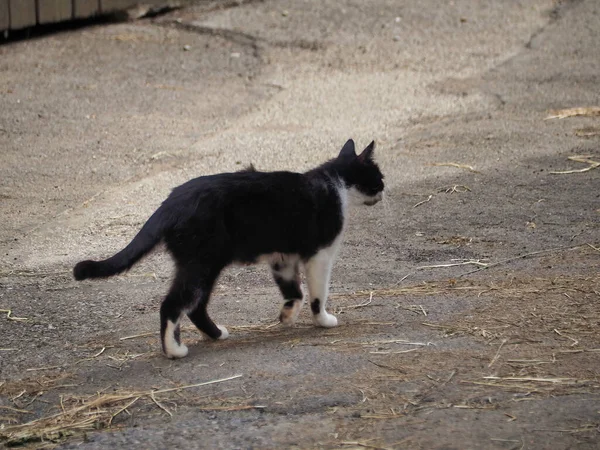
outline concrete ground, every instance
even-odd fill
[[[368,448],[481,449],[598,448],[600,417],[600,312],[600,168],[600,112],[600,55],[600,3],[594,0],[467,1],[283,1],[207,2],[137,22],[98,25],[0,45],[0,444],[66,448]],[[363,146],[375,138],[377,159],[386,176],[387,202],[353,211],[332,281],[330,306],[341,326],[328,330],[312,328],[308,307],[294,329],[276,325],[281,300],[266,267],[232,268],[223,273],[211,304],[210,313],[232,333],[227,342],[204,342],[187,321],[181,336],[191,349],[188,358],[170,362],[158,352],[158,306],[170,283],[171,261],[158,251],[125,275],[106,280],[76,283],[69,274],[77,260],[109,256],[124,246],[174,186],[199,175],[236,170],[251,162],[261,170],[306,170],[334,156],[350,136]],[[586,108],[573,117],[546,119],[565,108]]]

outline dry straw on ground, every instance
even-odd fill
[[[564,174],[583,173],[594,169],[600,167],[600,162],[591,159],[594,155],[575,155],[568,157],[569,160],[586,164],[588,164],[588,166],[584,168],[580,169],[567,170],[563,171],[552,171],[548,173],[555,174]]]
[[[588,117],[600,116],[600,107],[577,107],[573,108],[569,108],[549,111],[551,112],[544,120],[555,119],[562,119],[571,117],[575,117],[579,116]]]
[[[60,406],[61,410],[57,413],[17,425],[6,426],[0,429],[0,442],[10,446],[24,444],[30,442],[59,441],[70,436],[104,428],[110,428],[117,417],[140,400],[150,401],[166,413],[172,415],[168,408],[157,399],[158,395],[224,382],[239,378],[243,375],[236,375],[230,377],[179,387],[147,391],[129,392],[120,392],[112,394],[99,393],[88,397],[74,397],[66,400],[61,397]]]
[[[478,171],[474,169],[471,165],[464,164],[452,162],[446,162],[442,163],[432,163],[429,165],[436,166],[440,166],[453,167],[467,170],[475,173],[479,173]]]
[[[16,321],[27,321],[28,319],[29,318],[21,317],[16,317],[12,315],[12,310],[10,309],[0,309],[0,313],[6,313],[5,319],[6,318],[7,320]]]

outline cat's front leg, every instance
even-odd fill
[[[310,304],[315,325],[328,328],[337,326],[338,322],[336,317],[326,311],[326,305],[329,288],[330,276],[336,251],[329,249],[325,249],[320,251],[306,262],[305,267],[310,300]]]
[[[296,321],[301,309],[303,302],[303,295],[300,285],[299,258],[281,256],[274,259],[271,263],[271,268],[273,277],[279,288],[284,300],[279,319],[281,323],[287,326],[293,325]]]

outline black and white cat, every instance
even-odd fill
[[[373,205],[382,199],[384,186],[382,173],[373,159],[374,141],[357,156],[353,140],[348,140],[337,157],[306,173],[245,171],[198,177],[176,188],[149,219],[131,242],[117,254],[103,261],[81,261],[74,268],[74,277],[78,280],[107,277],[129,269],[160,242],[164,241],[176,264],[176,275],[169,292],[162,303],[160,311],[162,349],[168,358],[180,358],[187,355],[188,349],[180,340],[180,318],[185,313],[202,333],[213,339],[228,338],[228,329],[214,323],[207,314],[207,308],[213,287],[221,271],[232,263],[246,264],[266,261],[270,264],[273,276],[284,298],[280,319],[284,324],[294,324],[303,302],[299,271],[304,267],[314,322],[318,326],[335,327],[338,319],[326,311],[331,269],[341,242],[347,207],[351,204]]]

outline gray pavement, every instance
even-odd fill
[[[152,19],[96,26],[0,46],[0,308],[28,321],[0,320],[0,424],[9,425],[58,412],[61,397],[68,402],[101,392],[139,391],[184,386],[239,374],[243,377],[158,398],[170,413],[144,400],[119,416],[111,430],[58,439],[67,448],[598,448],[600,343],[598,336],[600,169],[560,175],[549,172],[589,167],[567,158],[578,154],[599,162],[600,116],[544,120],[552,109],[600,106],[600,4],[596,1],[415,2],[374,1],[247,1],[221,8],[208,1]],[[350,136],[361,146],[376,139],[376,156],[386,176],[387,198],[383,205],[354,211],[332,281],[332,307],[342,326],[328,331],[311,328],[308,308],[295,329],[270,327],[278,315],[278,292],[265,267],[231,268],[223,274],[211,305],[211,314],[233,332],[227,342],[207,343],[187,327],[182,334],[191,354],[181,361],[168,361],[158,353],[158,306],[169,285],[170,259],[158,251],[122,278],[76,284],[70,277],[71,266],[80,259],[107,256],[124,246],[173,187],[195,176],[238,169],[251,162],[261,170],[306,170],[335,155]],[[495,264],[487,270],[462,276],[482,264]],[[30,410],[32,417],[5,408]]]

